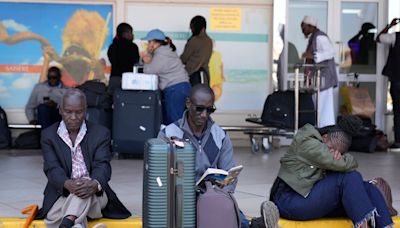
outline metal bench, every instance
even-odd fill
[[[226,131],[230,131],[243,132],[244,134],[249,135],[249,137],[251,145],[251,151],[254,153],[258,152],[261,148],[265,151],[267,151],[267,148],[265,148],[262,142],[263,138],[267,138],[269,145],[272,141],[272,136],[283,136],[289,138],[293,138],[294,132],[272,127],[260,126],[222,126],[220,127]],[[258,141],[256,136],[259,136],[261,139],[259,140]]]
[[[8,127],[11,129],[40,129],[41,127],[41,125],[37,124],[38,125],[30,124],[8,124]]]

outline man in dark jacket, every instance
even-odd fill
[[[382,72],[383,75],[387,76],[390,82],[390,92],[392,99],[394,119],[393,118],[394,128],[394,134],[395,140],[394,144],[389,148],[392,150],[400,150],[400,69],[399,65],[400,57],[400,34],[399,32],[388,34],[389,29],[394,26],[400,22],[400,18],[394,18],[391,23],[384,28],[378,35],[376,41],[385,44],[390,45],[390,49],[386,64]]]
[[[120,23],[117,27],[116,35],[112,43],[109,47],[107,53],[109,60],[111,64],[111,70],[109,84],[109,91],[111,95],[116,88],[121,88],[121,82],[122,74],[126,72],[133,72],[133,66],[139,62],[139,51],[138,46],[133,42],[133,28],[129,24],[125,23]]]
[[[110,145],[110,133],[106,128],[84,121],[86,110],[86,99],[84,94],[78,89],[68,89],[65,93],[61,102],[60,109],[60,113],[62,117],[62,121],[49,127],[42,132],[42,147],[44,162],[44,172],[48,180],[44,193],[44,199],[42,208],[38,212],[36,218],[41,219],[45,218],[46,226],[50,228],[69,227],[79,224],[83,227],[87,227],[87,217],[94,218],[106,217],[109,218],[126,218],[132,215],[119,200],[108,184],[111,177],[111,169],[110,162],[111,158]]]

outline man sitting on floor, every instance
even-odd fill
[[[111,169],[110,162],[112,155],[110,151],[110,132],[104,127],[85,121],[86,108],[87,104],[85,95],[78,89],[68,89],[61,100],[60,111],[63,120],[42,131],[42,149],[44,161],[44,172],[48,180],[44,193],[44,199],[42,208],[38,212],[36,219],[45,219],[47,228],[82,227],[87,228],[87,217],[94,219],[103,217],[120,219],[130,217],[131,214],[120,201],[108,184],[111,177]]]

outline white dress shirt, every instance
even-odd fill
[[[319,63],[326,60],[334,58],[335,54],[334,46],[333,46],[328,37],[323,35],[319,35],[316,39],[316,50],[314,53],[314,61],[317,63]]]

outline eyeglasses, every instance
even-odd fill
[[[209,107],[201,106],[193,105],[195,109],[196,112],[201,113],[205,111],[205,109],[207,113],[210,114],[216,111],[216,107],[215,106]]]
[[[48,79],[55,79],[59,78],[58,75],[48,75],[48,77],[47,75]]]

